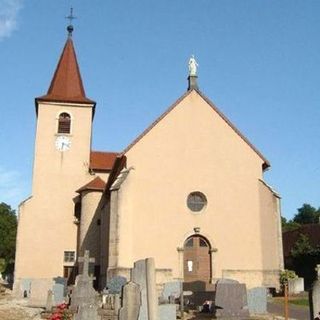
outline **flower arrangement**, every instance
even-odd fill
[[[59,305],[56,308],[55,312],[50,316],[49,320],[71,320],[72,318],[72,314],[70,314],[67,310],[68,307],[67,304],[63,303]]]

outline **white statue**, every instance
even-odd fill
[[[197,72],[197,67],[199,66],[195,59],[194,55],[193,54],[189,60],[189,65],[188,63],[189,71],[189,76],[196,76]]]

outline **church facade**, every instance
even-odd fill
[[[197,87],[197,77],[194,71],[188,76],[189,86],[185,94],[181,97],[124,150],[118,153],[91,150],[91,135],[96,103],[86,97],[71,35],[69,35],[62,53],[47,94],[35,99],[37,121],[33,171],[32,196],[22,202],[19,208],[19,216],[14,289],[19,293],[26,291],[26,284],[35,281],[49,281],[64,276],[71,284],[77,271],[78,259],[87,249],[95,260],[94,271],[97,281],[96,285],[101,289],[113,275],[122,275],[128,277],[134,261],[148,257],[155,257],[157,283],[178,279],[187,282],[200,281],[210,285],[220,278],[231,278],[246,283],[248,287],[262,286],[279,288],[279,274],[283,267],[280,215],[280,197],[264,182],[263,173],[271,165],[260,153]]]

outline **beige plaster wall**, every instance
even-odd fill
[[[199,227],[201,232],[218,251],[213,253],[213,278],[222,277],[222,270],[261,270],[265,268],[261,240],[260,199],[258,179],[262,179],[262,167],[263,161],[257,154],[194,90],[188,95],[150,131],[126,153],[128,167],[134,167],[120,189],[118,210],[119,218],[119,252],[118,263],[120,267],[130,267],[135,260],[154,256],[157,268],[172,268],[175,279],[180,277],[178,247],[183,247],[184,240],[193,233],[194,227]],[[187,195],[193,191],[201,191],[207,196],[208,204],[201,213],[191,213],[186,204]]]
[[[16,279],[23,278],[45,278],[63,276],[63,265],[64,251],[76,251],[77,227],[74,223],[74,205],[73,198],[77,196],[75,191],[94,178],[88,172],[91,137],[92,105],[61,104],[51,103],[39,103],[38,111],[33,172],[32,198],[22,204],[19,210],[19,222],[17,242],[16,265],[15,275]],[[62,112],[67,112],[71,115],[72,121],[71,133],[66,135],[71,139],[71,149],[62,153],[55,148],[55,140],[57,136],[58,115]]]
[[[80,230],[79,235],[79,246],[80,250],[79,253],[82,257],[85,250],[90,250],[90,257],[95,258],[95,264],[98,265],[100,264],[100,237],[101,225],[102,224],[98,225],[98,221],[99,219],[101,224],[101,214],[99,204],[101,199],[102,191],[94,191],[90,190],[81,193],[81,200],[82,204],[81,209]]]
[[[261,242],[263,253],[263,264],[267,270],[268,269],[283,270],[284,266],[283,260],[282,241],[281,219],[280,208],[280,199],[278,195],[274,193],[271,188],[261,181],[259,181],[260,204],[261,222]],[[277,282],[274,286],[278,285]]]

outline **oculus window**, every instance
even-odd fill
[[[187,205],[190,210],[194,212],[198,212],[202,210],[206,206],[207,202],[206,196],[203,193],[199,192],[193,192],[191,193],[190,193],[187,199]]]

